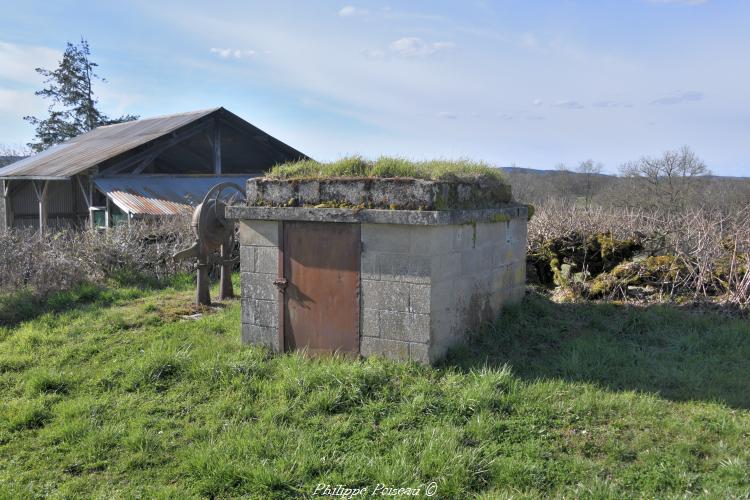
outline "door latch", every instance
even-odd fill
[[[285,278],[278,278],[273,281],[273,283],[281,293],[285,293],[288,284],[288,280]]]

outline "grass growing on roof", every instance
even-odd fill
[[[750,489],[750,402],[746,381],[750,368],[750,331],[746,320],[664,307],[642,309],[592,304],[559,305],[537,296],[510,310],[471,347],[455,351],[450,365],[436,368],[380,360],[308,359],[298,354],[271,356],[263,349],[241,345],[239,300],[197,321],[181,321],[178,313],[193,301],[191,284],[177,281],[172,288],[143,290],[129,284],[93,295],[68,296],[66,309],[47,308],[39,315],[10,326],[0,324],[0,498],[294,498],[311,496],[319,483],[374,487],[379,483],[397,487],[416,487],[436,481],[436,498],[670,498],[696,495],[708,498],[743,498]]]
[[[372,177],[389,178],[400,177],[430,180],[472,180],[480,178],[497,182],[508,183],[502,171],[485,163],[466,160],[446,160],[412,161],[403,158],[391,157],[381,157],[373,161],[357,156],[350,156],[331,163],[322,163],[311,160],[304,160],[276,166],[266,173],[266,177],[280,179],[328,178],[339,177]]]

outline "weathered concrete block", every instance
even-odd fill
[[[244,323],[242,325],[242,343],[265,346],[273,351],[278,352],[281,350],[278,344],[278,336],[277,329]]]
[[[415,283],[429,283],[431,266],[430,257],[426,256],[403,254],[389,254],[381,253],[378,257],[378,264],[382,280]]]
[[[241,245],[264,246],[278,246],[278,221],[241,220],[239,224],[239,237]]]
[[[381,276],[378,261],[378,253],[373,251],[368,251],[366,250],[362,252],[361,256],[360,267],[361,265],[360,274],[362,280],[380,280]]]
[[[511,281],[509,276],[511,273],[509,263],[500,267],[493,269],[491,274],[492,278],[492,290],[503,290],[507,288],[510,281]]]
[[[362,280],[362,301],[363,307],[381,310],[400,311],[406,312],[409,308],[410,290],[410,286],[408,283],[383,281]]]
[[[257,247],[255,251],[255,271],[258,272],[270,274],[277,274],[279,254],[277,247]]]
[[[461,252],[452,252],[431,257],[431,283],[441,283],[450,280],[460,275],[461,269],[461,262],[462,256]]]
[[[316,205],[320,203],[320,185],[318,181],[312,180],[298,184],[297,195],[300,204],[305,205]]]
[[[361,310],[362,312],[361,337],[380,337],[378,310],[374,309],[364,308]]]
[[[267,300],[248,299],[242,298],[242,322],[259,326],[274,327],[278,327],[278,303],[274,300],[269,301]]]
[[[510,267],[513,279],[512,281],[514,287],[521,286],[525,284],[526,276],[526,260],[518,260],[510,265]]]
[[[364,252],[368,251],[396,253],[408,253],[411,245],[411,235],[410,226],[388,224],[362,224],[361,229],[361,239]]]
[[[495,253],[495,249],[488,246],[468,249],[464,249],[461,255],[461,274],[463,275],[489,272],[493,266],[493,254]]]
[[[509,221],[509,230],[511,234],[510,238],[511,242],[518,243],[523,242],[524,246],[525,246],[527,239],[527,221],[522,219],[517,218]]]
[[[379,311],[380,333],[380,338],[408,341],[421,343],[425,343],[429,341],[430,331],[430,316],[427,314],[420,314],[403,312],[385,311]]]
[[[248,189],[254,196],[247,198],[259,204],[269,204],[275,206],[286,206],[290,198],[309,182],[320,182],[320,202],[343,202],[355,205],[363,203],[370,207],[385,209],[414,210],[440,210],[470,208],[493,208],[511,202],[511,187],[489,178],[472,180],[430,180],[399,178],[362,178],[290,179],[253,178],[248,183]],[[250,188],[251,183],[256,185]]]
[[[408,283],[381,281],[380,280],[378,288],[378,303],[377,308],[382,310],[395,311],[407,311],[409,307],[409,292],[410,286]]]
[[[492,267],[495,268],[503,267],[511,262],[508,257],[513,255],[513,251],[510,244],[502,240],[494,250],[493,255]]]
[[[366,308],[377,309],[379,301],[379,281],[361,279],[360,288],[362,308]]]
[[[431,286],[429,285],[409,284],[409,305],[408,312],[425,314],[429,314],[431,309]]]
[[[476,224],[465,224],[461,225],[453,226],[454,229],[453,234],[453,249],[460,251],[474,247],[476,243]]]
[[[497,245],[504,241],[506,237],[506,224],[503,222],[480,222],[476,224],[476,247],[487,245]]]
[[[425,364],[425,365],[430,364],[433,360],[431,359],[430,346],[427,344],[413,343],[409,343],[409,359],[418,363]]]
[[[343,182],[335,181],[321,181],[319,189],[320,193],[320,199],[325,201],[343,203],[356,206],[368,202],[368,195],[365,189],[365,181],[354,180],[347,182]]]
[[[277,288],[272,284],[276,276],[272,274],[242,272],[240,277],[241,289],[241,294],[242,298],[248,298],[262,300],[277,300],[278,292]]]
[[[293,185],[289,183],[265,183],[263,190],[263,201],[271,202],[275,204],[279,204],[286,205],[291,199],[295,197],[295,191]]]
[[[390,340],[378,338],[366,337],[362,337],[360,344],[360,353],[366,357],[376,355],[382,356],[389,359],[401,361],[409,360],[409,343],[395,340]]]
[[[259,199],[259,191],[257,183],[252,182],[246,181],[246,203],[249,205],[254,205],[258,203]]]
[[[241,270],[249,272],[255,272],[255,247],[250,246],[246,245],[241,245],[240,250],[240,266]]]

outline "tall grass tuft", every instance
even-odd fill
[[[496,182],[507,183],[504,173],[499,169],[482,162],[476,162],[462,159],[458,160],[443,160],[413,161],[398,157],[388,157],[382,156],[375,160],[369,160],[359,156],[349,156],[333,162],[323,163],[312,160],[305,160],[276,166],[266,173],[266,177],[281,179],[348,177],[369,177],[392,178],[398,177],[431,180],[471,180],[480,178]]]

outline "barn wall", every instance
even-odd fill
[[[74,181],[66,180],[62,181],[50,181],[47,193],[48,201],[48,225],[53,226],[75,225],[83,223],[88,215],[88,210],[79,188]],[[14,183],[21,182],[21,184],[13,186],[9,204],[13,215],[13,225],[17,227],[37,227],[39,218],[39,205],[33,185],[30,181],[14,181]]]

